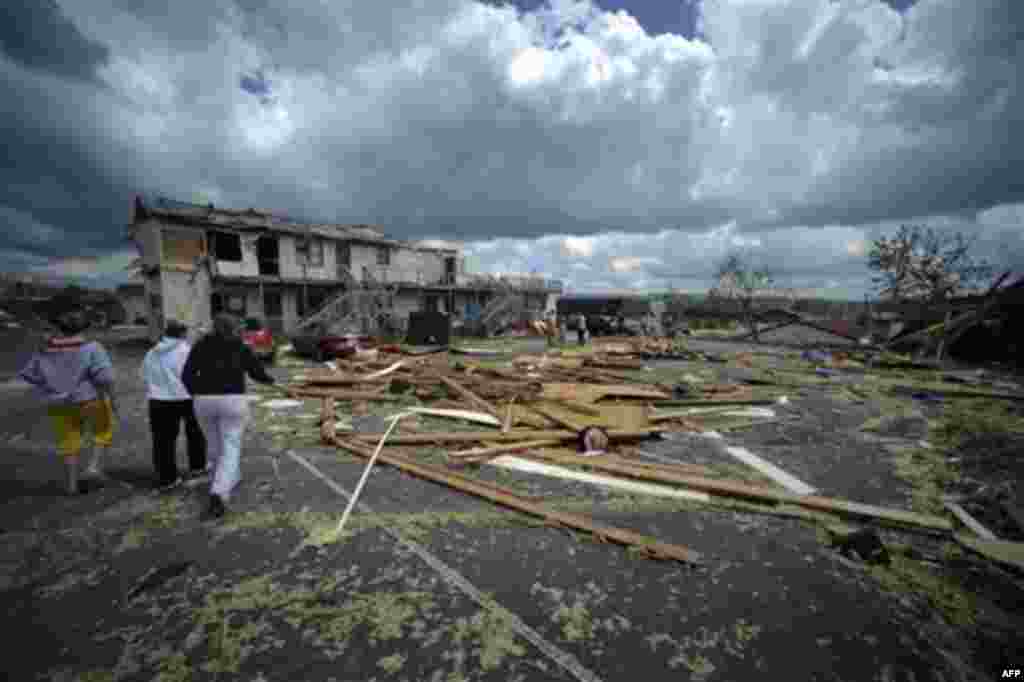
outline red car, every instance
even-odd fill
[[[273,363],[275,352],[273,335],[262,319],[255,317],[247,317],[243,323],[242,336],[244,343],[252,349],[255,355],[268,364]]]

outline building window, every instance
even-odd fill
[[[387,246],[380,246],[377,250],[377,265],[388,267],[391,265],[390,250]]]
[[[216,259],[220,261],[233,262],[240,262],[243,260],[241,243],[241,237],[237,234],[222,232],[213,232],[213,252]]]
[[[351,268],[351,247],[349,243],[345,242],[339,242],[336,247],[337,257],[337,263],[339,268]]]
[[[296,250],[300,264],[304,264],[310,267],[322,267],[324,263],[323,240],[317,239],[299,240],[296,244]]]

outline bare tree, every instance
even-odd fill
[[[773,277],[767,270],[755,267],[747,257],[737,252],[732,252],[725,257],[717,267],[715,273],[716,285],[707,293],[710,299],[736,300],[740,305],[744,319],[756,342],[760,340],[753,311],[755,298],[764,295],[773,283]]]
[[[918,301],[937,302],[962,293],[971,286],[979,284],[991,278],[993,269],[987,262],[974,260],[969,254],[974,243],[961,232],[947,233],[917,225],[903,225],[893,238],[882,237],[873,241],[868,257],[868,266],[879,273],[872,279],[881,297],[901,301]]]

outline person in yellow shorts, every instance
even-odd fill
[[[86,340],[81,334],[90,326],[84,313],[77,311],[61,315],[54,323],[60,333],[48,339],[44,347],[33,356],[18,377],[34,386],[48,406],[49,417],[56,436],[57,450],[64,462],[66,491],[70,495],[77,495],[80,489],[79,480],[83,425],[90,422],[95,438],[94,456],[86,473],[101,477],[101,455],[112,446],[114,417],[117,410],[112,363],[106,349],[98,342]]]

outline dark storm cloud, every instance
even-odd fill
[[[94,80],[96,68],[106,62],[109,56],[109,48],[84,36],[64,14],[54,0],[31,0],[24,2],[0,2],[0,51],[13,61],[27,68],[64,77],[86,80]]]

